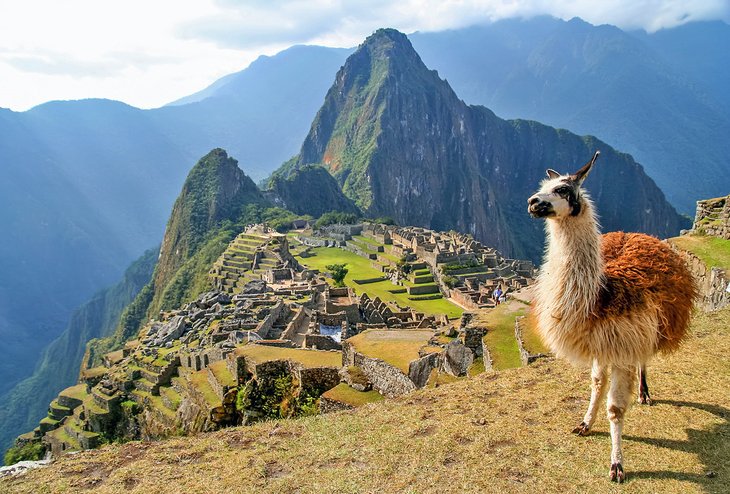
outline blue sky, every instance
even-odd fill
[[[546,14],[565,19],[578,16],[594,24],[613,24],[625,29],[643,29],[654,31],[695,20],[723,20],[730,23],[730,0],[406,0],[396,1],[374,0],[129,0],[123,1],[75,0],[0,0],[0,107],[21,111],[49,100],[97,97],[116,99],[143,108],[156,107],[201,89],[222,76],[243,69],[260,54],[271,55],[294,44],[302,43],[346,47],[355,46],[378,27],[393,27],[408,33],[415,31],[435,31],[489,22],[510,17],[528,17]]]

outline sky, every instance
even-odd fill
[[[116,99],[140,108],[155,108],[202,89],[224,75],[242,70],[260,55],[272,55],[294,44],[317,44],[336,47],[353,47],[379,27],[393,27],[406,33],[452,29],[514,17],[529,17],[545,14],[568,20],[576,15],[593,24],[612,24],[627,30],[642,29],[652,32],[699,20],[721,20],[730,23],[730,0],[336,0],[0,0],[0,107],[22,112],[45,101],[90,98]]]

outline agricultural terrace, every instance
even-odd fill
[[[266,345],[246,345],[235,350],[235,354],[251,360],[257,363],[262,363],[277,360],[290,360],[299,363],[305,367],[309,368],[324,367],[342,367],[342,354],[338,352],[277,347]]]
[[[716,267],[730,271],[730,241],[716,237],[697,235],[685,235],[669,239],[669,242],[679,248],[693,253],[709,267]]]
[[[369,357],[380,359],[398,368],[407,374],[410,362],[419,358],[419,352],[428,342],[435,333],[430,330],[404,330],[400,331],[384,330],[367,330],[346,340],[352,344],[356,351]]]
[[[318,247],[310,250],[311,257],[304,258],[297,256],[299,262],[311,269],[316,269],[322,272],[327,272],[326,266],[330,264],[337,264],[346,263],[348,271],[344,281],[347,286],[352,287],[358,295],[365,293],[371,298],[378,297],[385,302],[394,302],[401,306],[409,306],[415,310],[429,314],[446,314],[451,320],[461,316],[463,309],[446,299],[424,300],[410,300],[408,293],[392,293],[390,291],[404,288],[394,284],[388,280],[360,285],[354,282],[355,279],[368,279],[382,277],[384,274],[371,266],[371,261],[352,252],[337,248]]]
[[[377,391],[373,390],[367,391],[358,391],[344,383],[340,383],[335,387],[327,391],[322,395],[323,397],[347,404],[356,407],[369,403],[381,401],[383,400],[383,396]]]
[[[519,349],[515,335],[515,321],[517,317],[526,315],[528,306],[520,301],[513,300],[509,302],[501,304],[494,308],[486,311],[478,311],[475,316],[475,320],[490,329],[484,337],[484,342],[489,350],[494,368],[499,370],[511,368],[521,367],[522,363]],[[533,329],[534,325],[527,323],[523,336],[526,346],[532,351],[538,352],[543,349],[543,345],[534,333]],[[532,320],[528,317],[526,321]]]

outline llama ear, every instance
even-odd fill
[[[549,179],[554,179],[559,177],[560,175],[559,173],[552,169],[547,169],[546,172]]]
[[[587,163],[580,169],[571,177],[579,185],[581,185],[588,175],[601,152],[597,150],[591,160]]]

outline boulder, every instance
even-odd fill
[[[175,316],[170,321],[160,328],[154,340],[151,344],[153,346],[163,346],[165,343],[173,341],[181,337],[188,327],[185,318],[182,316]]]
[[[205,311],[201,309],[198,309],[191,314],[190,319],[193,323],[205,317]]]
[[[444,353],[443,362],[443,370],[448,373],[457,377],[466,375],[469,368],[472,364],[474,360],[474,353],[459,340],[454,340],[447,345]]]
[[[261,294],[265,293],[267,286],[266,282],[263,280],[253,280],[245,284],[241,292],[243,294]]]
[[[440,361],[441,353],[432,353],[411,362],[409,366],[409,377],[414,383],[416,387],[420,388],[426,385],[433,369],[438,368]]]

